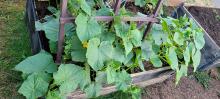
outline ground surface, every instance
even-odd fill
[[[190,77],[185,78],[187,77],[182,78],[179,84],[175,87],[175,81],[174,77],[171,78],[162,83],[150,86],[144,89],[145,93],[144,95],[143,93],[143,99],[220,99],[220,81],[218,80],[211,79],[209,84],[209,88],[207,89],[206,89],[199,83],[197,81],[193,76],[188,76]]]
[[[220,9],[212,9],[208,8],[194,7],[190,7],[188,8],[189,10],[195,18],[209,34],[215,41],[220,47],[220,38],[219,40],[220,36]]]
[[[22,78],[20,77],[20,73],[17,72],[12,70],[15,65],[25,58],[25,57],[30,55],[29,41],[28,36],[24,22],[23,18],[24,14],[24,10],[25,0],[0,0],[0,99],[18,99],[23,98],[22,96],[17,93],[17,91],[22,81]]]

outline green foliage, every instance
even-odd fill
[[[76,65],[72,64],[64,64],[60,66],[57,72],[53,74],[54,80],[54,84],[61,86],[59,88],[60,93],[62,97],[65,97],[65,95],[75,90],[76,90],[77,87],[78,89],[79,84],[83,84],[84,85],[80,87],[85,87],[83,86],[87,84],[91,81],[86,77],[86,73],[85,70],[84,70],[80,67]]]
[[[52,79],[49,73],[52,73],[56,71],[58,69],[53,61],[52,56],[48,53],[42,50],[40,53],[33,56],[29,57],[20,63],[15,67],[15,70],[21,71],[22,73],[27,75],[28,76],[26,80],[24,82],[20,88],[18,92],[24,95],[28,99],[35,99],[42,96],[46,95],[48,89],[49,83]]]
[[[200,51],[203,47],[205,43],[205,41],[201,29],[197,27],[193,21],[189,19],[185,16],[178,19],[174,19],[169,17],[167,18],[161,18],[161,24],[155,24],[152,29],[150,35],[148,39],[153,39],[152,45],[158,45],[156,46],[149,47],[148,46],[149,50],[147,50],[155,53],[151,53],[150,58],[151,63],[156,67],[160,66],[161,64],[161,60],[164,62],[168,63],[171,67],[172,69],[176,71],[176,84],[177,84],[182,76],[187,76],[188,66],[192,64],[194,68],[194,72],[196,71],[198,66],[199,66],[201,57],[201,53]]]
[[[29,76],[28,77],[21,86],[19,90],[18,91],[18,92],[24,94],[22,95],[26,96],[27,99],[35,99],[37,98],[45,95],[48,89],[49,83],[49,82],[51,78],[48,74],[44,73],[34,73]]]
[[[15,67],[15,70],[21,71],[26,74],[30,74],[31,73],[45,71],[49,73],[52,73],[57,70],[57,68],[54,62],[53,61],[53,57],[48,53],[44,51],[41,51],[40,53],[33,56],[29,57],[20,63]]]
[[[101,35],[101,28],[95,19],[92,19],[90,18],[86,15],[82,13],[80,13],[77,17],[75,22],[77,26],[76,31],[77,35],[81,41],[86,41],[94,37],[99,35],[100,33]]]
[[[194,75],[199,83],[203,85],[203,87],[208,88],[209,86],[209,82],[211,78],[208,74],[209,73],[203,72],[195,72]]]
[[[59,10],[58,12],[53,15],[55,16],[47,16],[43,19],[47,22],[43,22],[37,21],[35,22],[35,26],[37,31],[44,31],[47,38],[48,40],[49,38],[49,42],[50,50],[52,53],[56,53],[57,49],[57,45],[56,47],[58,39],[59,27],[59,13],[60,15]],[[71,36],[74,29],[74,27],[72,23],[67,23],[69,24],[65,24],[65,35],[67,36]]]
[[[78,89],[86,93],[88,98],[98,97],[103,84],[111,84],[116,85],[117,89],[131,94],[133,99],[139,99],[140,95],[141,89],[136,86],[132,85],[132,79],[129,73],[135,69],[139,68],[143,71],[146,71],[142,61],[149,61],[157,68],[162,67],[164,63],[169,64],[172,69],[176,71],[176,85],[181,77],[187,75],[188,66],[192,63],[195,72],[199,64],[201,55],[200,51],[204,44],[203,34],[199,28],[195,27],[192,21],[185,17],[179,19],[167,18],[161,18],[161,24],[154,24],[150,34],[147,39],[142,40],[143,30],[137,27],[137,23],[132,22],[128,23],[121,20],[122,17],[127,16],[136,16],[129,12],[123,7],[121,8],[118,16],[114,16],[114,21],[110,24],[106,22],[97,22],[94,18],[93,11],[98,15],[112,15],[112,9],[102,4],[104,3],[96,0],[69,0],[68,5],[69,11],[76,16],[75,25],[71,24],[66,25],[65,34],[65,46],[63,64],[61,64],[57,70],[56,66],[53,61],[52,56],[44,51],[38,54],[28,58],[15,67],[18,70],[29,75],[24,83],[26,85],[22,85],[20,93],[24,94],[27,98],[38,97],[47,94],[47,98],[65,98],[67,94]],[[45,23],[36,22],[36,26],[38,30],[44,30],[48,39],[50,40],[50,48],[52,52],[56,52],[56,48],[58,29],[58,17],[55,13],[54,17],[47,17]],[[53,74],[53,82],[47,81],[39,76],[32,78],[32,74],[43,72],[47,75]],[[135,5],[145,6],[143,2],[150,3],[154,3],[153,0],[148,1],[142,0],[136,0]],[[40,90],[41,94],[35,91],[24,90],[25,87],[32,87],[33,85],[38,87],[36,87],[36,90]],[[68,64],[70,59],[79,65],[72,64]],[[41,82],[45,86],[37,86]],[[31,81],[36,79],[40,81],[34,82]],[[105,13],[101,10],[108,11]],[[29,83],[34,83],[30,85]]]

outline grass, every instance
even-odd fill
[[[19,87],[22,82],[22,77],[21,79],[20,73],[12,70],[15,66],[17,64],[26,57],[31,55],[29,43],[29,39],[28,35],[24,21],[25,0],[0,0],[0,98],[3,99],[11,99],[15,98],[18,99],[23,98],[17,91]]]

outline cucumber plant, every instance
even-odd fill
[[[68,8],[72,15],[76,17],[75,22],[65,25],[65,45],[64,49],[63,62],[59,67],[54,63],[52,55],[47,52],[42,50],[39,54],[29,57],[20,63],[15,68],[15,70],[21,71],[25,80],[18,91],[29,99],[35,99],[43,96],[49,99],[58,99],[65,98],[70,93],[77,90],[81,90],[86,93],[87,97],[91,98],[99,96],[100,91],[103,86],[107,84],[115,85],[117,89],[131,94],[134,99],[140,98],[141,91],[139,87],[131,84],[132,80],[130,74],[135,69],[139,68],[143,71],[146,71],[142,61],[150,61],[156,69],[168,64],[174,70],[176,71],[176,82],[178,83],[181,77],[187,75],[188,66],[192,64],[195,72],[200,62],[201,55],[200,51],[204,45],[205,42],[203,36],[202,30],[195,25],[192,20],[189,19],[185,16],[179,19],[167,18],[160,18],[161,22],[158,24],[154,24],[150,33],[146,39],[142,40],[144,26],[140,28],[135,22],[123,22],[120,17],[129,16],[137,16],[136,14],[125,9],[125,6],[121,7],[118,15],[114,15],[113,10],[102,0],[68,0]],[[46,36],[49,40],[49,42],[51,53],[55,53],[58,39],[59,16],[60,12],[56,11],[53,16],[46,16],[43,20],[45,21],[36,21],[36,29],[45,31]],[[93,17],[97,15],[110,16],[115,16],[112,24],[105,22],[97,22]],[[147,0],[135,0],[135,4],[141,6],[137,2],[144,2]],[[73,65],[70,61],[74,61]]]

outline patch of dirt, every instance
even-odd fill
[[[132,12],[138,14],[136,13],[140,12],[144,14],[148,15],[152,14],[153,10],[154,9],[151,9],[153,6],[149,4],[148,5],[147,7],[143,7],[135,6],[134,2],[127,2],[125,6],[127,10],[128,10]]]
[[[209,34],[218,45],[220,46],[220,38],[219,40],[220,36],[220,9],[207,8],[199,7],[189,7],[188,9],[190,12],[195,18]]]
[[[220,81],[218,80],[212,79],[210,82],[210,87],[207,89],[205,89],[202,85],[198,83],[194,77],[183,77],[177,86],[175,88],[175,78],[173,75],[173,77],[169,79],[162,83],[153,85],[148,87],[144,89],[144,94],[142,94],[142,99],[220,99]]]

